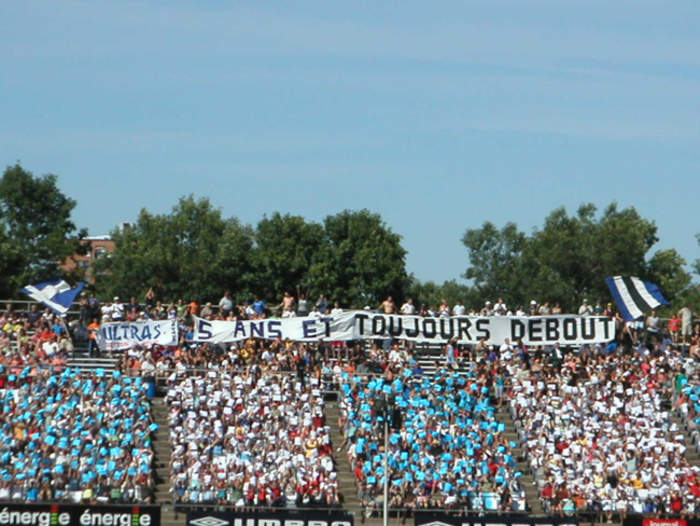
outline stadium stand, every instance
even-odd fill
[[[413,510],[431,508],[503,512],[541,509],[549,515],[576,515],[619,520],[629,514],[691,516],[700,512],[700,381],[696,364],[700,354],[700,333],[696,330],[690,346],[677,345],[660,319],[649,333],[639,324],[618,327],[627,340],[618,345],[573,348],[526,347],[517,342],[491,347],[425,346],[385,339],[357,344],[250,340],[228,345],[204,345],[191,342],[190,305],[124,306],[124,319],[177,317],[183,322],[177,347],[135,347],[108,355],[98,355],[87,328],[92,311],[64,319],[33,307],[24,311],[9,308],[0,314],[0,500],[95,502],[152,502],[158,478],[164,479],[157,500],[185,505],[223,505],[231,507],[332,507],[360,503],[370,512],[379,507],[384,474],[384,425],[378,410],[386,402],[394,409],[390,416],[388,457],[391,507]],[[168,391],[156,404],[160,421],[168,426],[170,441],[160,435],[160,478],[154,470],[153,433],[156,429],[146,390],[155,376]],[[338,392],[337,418],[328,421],[325,397]],[[120,306],[91,306],[110,322]],[[487,304],[479,314],[498,315],[508,308]],[[248,305],[230,315],[264,317]],[[539,499],[527,501],[533,477]],[[217,306],[204,306],[206,316],[217,317]],[[348,485],[342,486],[341,466],[349,471]],[[450,314],[443,307],[432,314]]]
[[[80,375],[69,368],[58,374],[48,369],[34,369],[27,367],[19,374],[2,375],[4,380],[0,395],[0,456],[2,460],[0,492],[0,500],[36,500],[118,502],[150,502],[153,483],[151,467],[152,455],[149,436],[158,428],[151,420],[145,386],[140,378],[107,377],[99,371],[88,375]]]
[[[541,496],[545,509],[555,514],[583,511],[601,512],[609,520],[615,515],[622,518],[628,513],[695,512],[695,493],[700,469],[690,464],[685,456],[684,436],[678,426],[672,423],[666,402],[669,398],[671,373],[680,366],[694,366],[679,353],[670,351],[640,355],[568,353],[559,368],[535,360],[529,368],[520,363],[513,365],[511,405],[514,419],[519,422],[530,465],[542,491]]]
[[[294,507],[299,506],[338,506],[337,475],[331,454],[330,427],[325,423],[321,382],[318,378],[298,379],[290,375],[266,375],[261,377],[248,372],[240,374],[212,371],[202,375],[187,375],[170,382],[166,399],[168,405],[172,454],[172,484],[175,502],[204,503],[228,503],[239,507],[256,506]]]
[[[525,510],[524,493],[519,483],[520,473],[511,451],[514,446],[502,437],[506,426],[496,418],[494,406],[490,402],[486,367],[467,375],[441,369],[431,376],[416,375],[408,368],[388,368],[384,375],[365,377],[343,373],[341,412],[344,420],[347,454],[354,471],[362,501],[369,510],[376,506],[382,492],[384,472],[384,455],[387,454],[391,506],[414,508],[450,508],[465,507],[475,510]],[[386,403],[391,407],[385,411],[389,429],[388,453],[384,451],[382,408]]]

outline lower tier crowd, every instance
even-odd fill
[[[146,387],[141,378],[123,378],[119,373],[109,376],[100,371],[80,374],[75,370],[65,369],[59,374],[48,369],[31,370],[27,368],[21,374],[5,376],[0,395],[0,500],[96,502],[151,502],[154,484],[152,468],[153,454],[150,435],[158,429],[152,419]]]
[[[61,365],[4,367],[0,372],[0,500],[150,501],[153,489],[151,434],[156,431],[142,376],[166,376],[173,497],[176,502],[285,507],[341,506],[335,454],[348,456],[360,498],[369,508],[381,504],[384,479],[388,479],[390,505],[403,508],[451,508],[521,510],[526,506],[524,478],[534,481],[543,506],[553,515],[590,511],[618,517],[631,513],[691,515],[700,510],[700,469],[688,460],[697,453],[700,383],[695,356],[668,343],[626,349],[600,345],[569,349],[524,346],[505,341],[502,346],[461,349],[448,345],[434,373],[422,371],[413,349],[402,344],[358,346],[252,341],[226,346],[199,346],[186,341],[174,348],[134,348],[124,353],[120,371],[113,376],[99,371],[80,374]],[[324,407],[324,391],[338,391],[344,442],[332,445]],[[516,428],[507,426],[504,411],[509,411]]]

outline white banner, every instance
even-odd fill
[[[101,350],[122,350],[130,348],[136,345],[148,345],[157,344],[165,346],[178,345],[178,323],[176,319],[170,320],[151,320],[140,322],[112,322],[101,325],[96,335],[97,344]]]
[[[501,345],[507,337],[513,342],[521,339],[526,345],[547,345],[558,343],[565,345],[577,345],[589,343],[605,343],[615,338],[615,321],[605,317],[566,315],[522,317],[496,316],[492,317],[472,316],[441,318],[379,314],[365,311],[351,311],[336,316],[292,318],[281,319],[275,318],[256,321],[211,321],[195,317],[194,341],[216,343],[240,341],[250,338],[275,339],[288,339],[296,341],[338,341],[389,338],[403,339],[421,342],[444,343],[453,338],[463,344],[475,344],[483,338],[489,345]]]

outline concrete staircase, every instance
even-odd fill
[[[111,375],[113,371],[117,370],[119,360],[119,356],[109,356],[103,353],[100,357],[90,357],[88,350],[76,349],[67,360],[67,366],[74,369],[79,369],[83,371],[91,371],[102,368],[107,375]]]
[[[425,375],[433,375],[437,369],[445,366],[446,361],[445,356],[444,346],[439,344],[417,344],[413,352],[414,357],[419,366],[423,369]],[[461,356],[457,362],[458,366],[456,372],[465,373],[471,370],[471,364],[466,356]]]
[[[522,473],[521,483],[526,495],[528,507],[531,513],[535,515],[543,515],[544,513],[539,497],[539,488],[530,471],[525,454],[524,450],[521,446],[521,442],[516,429],[516,423],[513,419],[507,403],[497,412],[497,419],[505,424],[505,429],[504,436],[508,441],[517,443],[519,445],[512,451],[517,460],[519,469]]]
[[[186,517],[182,514],[175,515],[172,504],[172,496],[170,492],[171,458],[171,452],[169,440],[168,410],[163,398],[153,398],[151,404],[153,418],[160,427],[153,442],[155,469],[155,503],[162,505],[161,522],[162,526],[183,526]]]
[[[326,422],[331,428],[331,437],[333,449],[333,455],[338,477],[339,491],[342,495],[344,500],[343,507],[347,512],[355,512],[358,518],[362,507],[358,498],[354,475],[344,447],[340,452],[335,451],[343,441],[343,433],[338,424],[340,413],[337,400],[325,403],[325,414]]]
[[[671,410],[670,413],[670,419],[672,424],[675,423],[678,428],[678,434],[682,434],[684,438],[684,444],[686,447],[685,457],[690,465],[695,466],[700,466],[700,455],[696,449],[693,440],[688,432],[688,429],[685,423],[676,411]]]

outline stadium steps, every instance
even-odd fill
[[[76,349],[67,360],[67,366],[71,368],[78,368],[84,371],[95,370],[99,368],[103,369],[107,375],[118,369],[119,358],[102,356],[100,357],[90,357],[88,350]]]
[[[170,491],[171,462],[171,450],[169,440],[168,411],[164,398],[155,398],[151,400],[151,406],[153,418],[159,427],[153,442],[154,454],[155,480],[155,501],[160,504],[172,502],[172,495]]]
[[[346,454],[346,449],[339,452],[335,450],[343,443],[343,433],[338,424],[340,414],[338,402],[327,402],[325,405],[325,417],[327,425],[331,427],[331,438],[333,449],[333,456],[337,472],[339,491],[342,495],[343,499],[343,506],[346,511],[360,513],[361,505],[357,495],[357,491],[351,466]]]
[[[528,508],[533,515],[543,515],[544,513],[539,497],[539,488],[530,471],[524,451],[521,446],[521,442],[516,431],[516,425],[506,403],[497,413],[497,418],[505,424],[504,438],[510,442],[514,442],[519,445],[514,449],[514,454],[518,462],[519,469],[522,473],[521,483],[524,490],[525,490]]]
[[[670,420],[672,424],[675,423],[678,428],[678,434],[682,434],[684,439],[684,444],[686,447],[685,457],[691,466],[700,466],[700,455],[697,450],[691,436],[689,435],[687,426],[676,411],[670,411]]]
[[[177,513],[172,505],[167,505],[163,504],[161,507],[161,526],[186,526],[186,514],[181,512]]]
[[[435,373],[437,369],[444,367],[446,362],[444,349],[442,345],[431,344],[429,345],[417,345],[413,352],[414,357],[417,363],[427,376]],[[466,356],[462,355],[458,360],[458,367],[457,372],[464,373],[471,371],[471,365]]]

